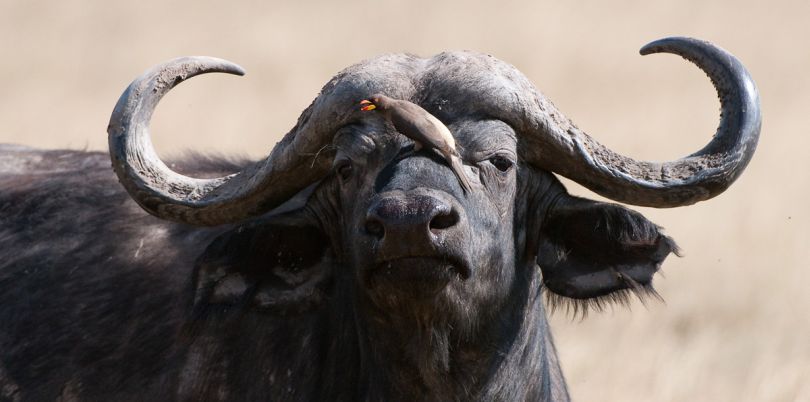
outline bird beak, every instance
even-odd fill
[[[364,111],[368,111],[376,109],[376,105],[374,105],[371,101],[366,99],[367,100],[363,100],[359,103],[362,105],[366,105],[359,110]]]

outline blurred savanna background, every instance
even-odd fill
[[[516,66],[568,116],[589,134],[615,150],[639,159],[668,160],[692,153],[708,142],[717,125],[719,104],[709,80],[694,66],[673,55],[638,56],[637,49],[648,41],[672,35],[705,38],[730,51],[743,61],[760,87],[764,122],[759,148],[745,174],[722,196],[690,207],[671,209],[634,208],[666,229],[683,249],[683,258],[670,257],[655,283],[665,302],[634,303],[581,318],[558,312],[550,319],[572,396],[579,401],[810,401],[810,158],[810,2],[781,0],[710,2],[693,0],[585,2],[503,1],[480,3],[465,1],[346,1],[274,2],[146,1],[130,2],[0,0],[0,141],[45,148],[106,149],[106,124],[117,98],[132,79],[154,64],[182,55],[211,55],[235,61],[248,69],[245,78],[211,74],[178,87],[160,105],[153,121],[153,140],[162,156],[172,156],[187,150],[263,157],[290,127],[331,76],[351,64],[382,53],[405,52],[426,56],[450,49],[467,49],[491,54]],[[590,197],[597,196],[567,181],[572,192]]]

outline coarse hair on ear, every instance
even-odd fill
[[[541,223],[537,256],[537,263],[541,269],[548,304],[551,312],[563,306],[569,314],[585,316],[590,309],[600,311],[612,304],[628,305],[630,295],[635,295],[643,302],[649,298],[661,299],[652,286],[653,275],[659,270],[664,259],[671,253],[679,254],[678,247],[672,239],[662,233],[662,229],[638,213],[619,205],[593,201],[569,195],[564,191],[549,208]]]

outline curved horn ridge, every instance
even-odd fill
[[[721,105],[720,125],[710,142],[700,150],[686,157],[674,161],[658,163],[637,160],[619,154],[599,143],[569,122],[562,124],[551,122],[549,117],[540,118],[545,122],[539,127],[540,136],[547,136],[536,145],[552,148],[537,152],[539,165],[563,175],[608,198],[634,205],[657,207],[674,207],[688,205],[711,198],[721,193],[735,181],[746,167],[756,148],[761,125],[759,98],[755,84],[741,62],[729,53],[707,42],[690,38],[674,37],[652,42],[641,49],[641,54],[670,53],[679,55],[695,64],[709,76],[718,94]],[[541,110],[538,114],[548,116],[550,112]]]

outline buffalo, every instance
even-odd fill
[[[624,206],[571,196],[553,173],[565,176],[614,201],[640,206],[673,207],[689,205],[718,195],[740,176],[755,151],[761,124],[758,94],[750,75],[734,56],[708,42],[687,38],[666,38],[644,46],[641,54],[666,52],[682,56],[706,72],[718,92],[722,108],[719,128],[706,147],[682,159],[661,163],[638,161],[611,151],[577,128],[514,67],[485,54],[449,51],[427,59],[406,55],[385,55],[351,66],[331,79],[269,155],[259,162],[193,154],[167,163],[158,158],[149,140],[149,120],[161,97],[183,80],[207,72],[243,73],[240,67],[217,58],[180,58],[149,70],[128,87],[115,107],[108,127],[109,153],[0,145],[0,400],[384,401],[485,401],[568,400],[568,394],[547,321],[547,310],[562,303],[577,309],[597,308],[632,297],[657,297],[651,281],[663,262],[678,247],[657,225]],[[412,105],[453,138],[442,138],[458,164],[457,173],[436,147],[416,143],[384,114],[359,105],[377,93]]]

